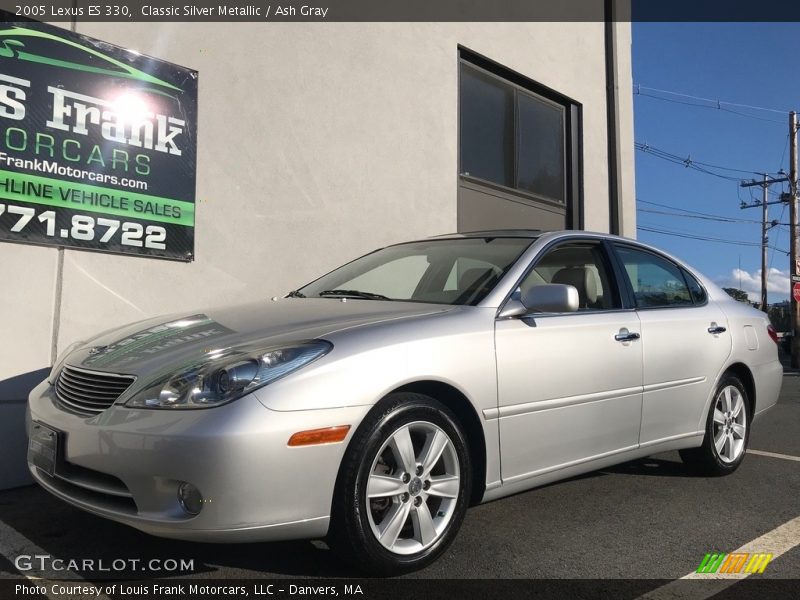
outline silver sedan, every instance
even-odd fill
[[[363,569],[386,574],[416,569],[436,559],[453,542],[468,506],[639,457],[677,448],[688,467],[714,476],[733,472],[743,460],[753,420],[776,403],[782,379],[775,334],[764,314],[732,298],[702,275],[671,256],[631,240],[583,232],[494,231],[443,236],[383,248],[353,261],[280,299],[145,320],[70,346],[29,400],[29,467],[42,488],[80,508],[159,536],[202,541],[256,541],[323,537]]]

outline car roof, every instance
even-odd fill
[[[664,257],[680,266],[702,282],[707,291],[711,291],[711,297],[716,300],[730,298],[719,286],[699,271],[679,258],[659,248],[635,239],[604,232],[581,230],[544,230],[515,228],[517,229],[495,229],[464,232],[457,232],[427,237],[422,239],[410,240],[396,245],[437,240],[443,240],[493,238],[506,238],[529,239],[531,243],[525,252],[530,252],[533,247],[559,240],[568,240],[572,238],[583,239],[601,239],[617,241],[647,250]],[[484,301],[491,298],[491,293]]]
[[[482,230],[478,231],[462,232],[431,236],[428,239],[474,238],[499,237],[505,237],[528,238],[535,239],[547,232],[542,230],[530,229],[496,229],[494,230]]]

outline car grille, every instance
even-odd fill
[[[55,387],[58,400],[68,409],[83,415],[96,415],[110,407],[135,380],[135,376],[96,372],[65,366],[58,375]]]

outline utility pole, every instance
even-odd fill
[[[768,226],[767,222],[768,212],[768,177],[766,173],[763,176],[763,182],[762,189],[763,193],[762,200],[762,230],[761,253],[761,310],[768,314],[767,291],[767,266]]]
[[[790,172],[789,176],[790,196],[790,270],[792,285],[792,290],[790,295],[792,340],[791,345],[791,366],[796,369],[800,364],[800,341],[797,336],[800,331],[800,316],[798,312],[798,301],[794,291],[794,287],[800,277],[798,266],[797,241],[798,235],[798,216],[797,212],[798,190],[797,123],[796,112],[792,111],[789,116]]]
[[[761,251],[761,294],[760,309],[766,313],[768,311],[767,294],[767,256],[769,236],[768,233],[770,226],[768,219],[768,206],[771,204],[782,203],[782,201],[768,202],[768,194],[769,186],[776,183],[787,182],[788,178],[784,177],[778,179],[772,178],[766,173],[762,173],[763,180],[760,182],[753,181],[740,183],[740,187],[747,187],[762,186],[762,201],[751,204],[742,203],[741,207],[742,209],[760,206],[762,210]]]

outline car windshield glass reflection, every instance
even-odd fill
[[[355,260],[289,295],[295,297],[351,298],[373,300],[393,300],[456,305],[474,305],[481,301],[496,285],[525,249],[533,242],[533,238],[511,238],[487,237],[431,240],[387,247]]]

